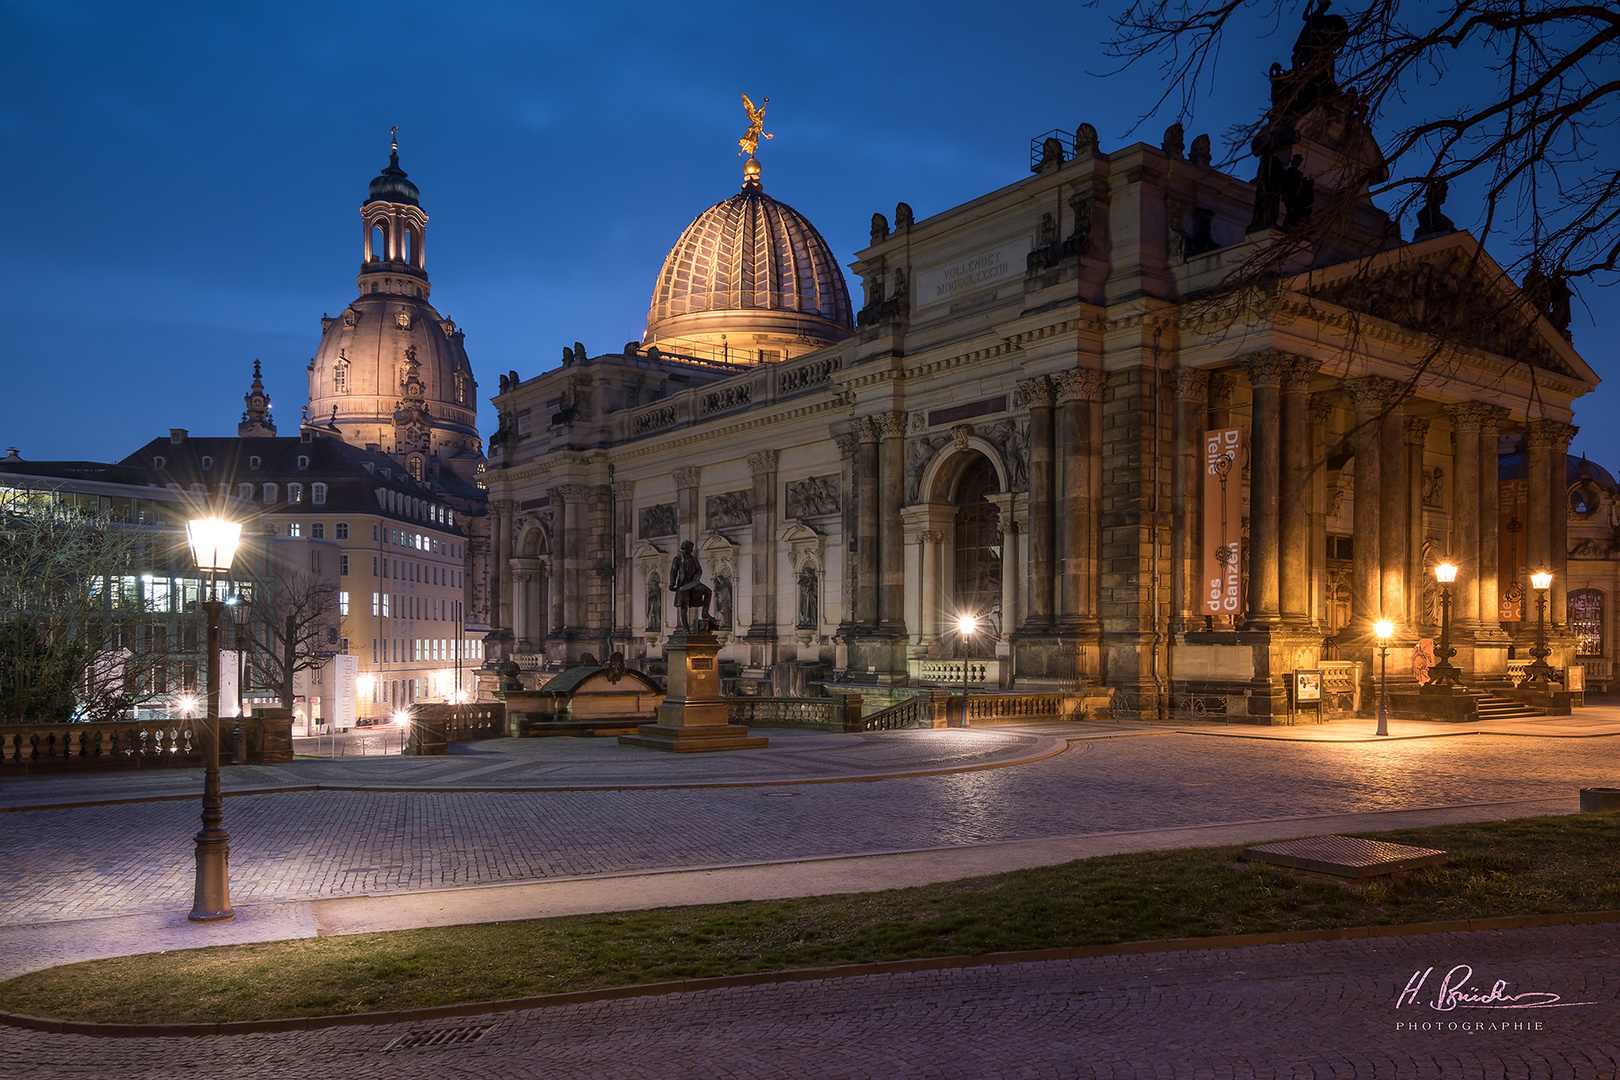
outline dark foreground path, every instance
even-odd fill
[[[1620,944],[1613,924],[1154,954],[856,977],[599,1002],[430,1022],[229,1037],[153,1039],[71,1037],[0,1028],[0,1059],[11,1077],[234,1078],[498,1077],[503,1078],[865,1078],[1225,1077],[1335,1078],[1539,1078],[1610,1080],[1620,1074]],[[1518,1000],[1440,1008],[1447,977],[1468,992]],[[455,1032],[438,1047],[412,1048],[413,1041]],[[1402,992],[1427,971],[1415,993]]]

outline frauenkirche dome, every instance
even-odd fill
[[[757,161],[749,157],[742,192],[705,210],[687,227],[663,263],[652,298],[644,342],[664,349],[743,362],[781,359],[840,341],[852,335],[852,311],[845,281],[825,239],[800,212],[764,194]]]

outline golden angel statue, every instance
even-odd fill
[[[740,150],[739,155],[754,156],[760,139],[772,139],[773,134],[763,134],[763,129],[765,109],[769,101],[768,97],[762,99],[761,105],[757,109],[745,92],[741,96],[748,117],[750,126],[745,134],[739,141]]]

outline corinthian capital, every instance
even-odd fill
[[[904,436],[907,428],[907,416],[904,412],[896,411],[883,411],[870,418],[883,438],[899,438]]]
[[[1203,369],[1178,368],[1172,373],[1171,382],[1176,400],[1181,400],[1201,404],[1206,400],[1209,389],[1209,373]]]
[[[1404,386],[1391,380],[1376,376],[1359,376],[1345,381],[1345,387],[1350,394],[1357,410],[1362,413],[1373,413],[1380,412],[1400,399]]]
[[[1431,422],[1431,417],[1403,417],[1404,440],[1406,444],[1420,447],[1424,445]]]
[[[701,471],[699,466],[674,469],[671,475],[679,488],[698,487]]]
[[[1032,408],[1051,407],[1055,404],[1055,390],[1050,380],[1045,376],[1038,376],[1018,382],[1015,395],[1015,404],[1021,401]]]
[[[1570,442],[1579,430],[1577,426],[1554,420],[1535,420],[1526,425],[1525,430],[1527,446],[1544,446],[1558,453],[1566,453]]]
[[[1106,383],[1106,377],[1099,371],[1084,369],[1067,369],[1050,376],[1058,403],[1065,403],[1076,401],[1092,401],[1102,398]]]
[[[756,475],[776,472],[778,465],[780,451],[772,449],[759,451],[748,456],[747,461],[751,474]]]
[[[1281,387],[1285,378],[1289,374],[1295,359],[1292,355],[1275,350],[1265,350],[1242,357],[1242,362],[1247,372],[1251,386],[1257,388],[1265,386]]]

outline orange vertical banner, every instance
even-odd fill
[[[1207,430],[1204,436],[1204,521],[1202,551],[1203,595],[1201,611],[1210,616],[1237,616],[1242,610],[1241,580],[1242,503],[1240,454],[1241,428]]]
[[[1518,622],[1523,621],[1525,590],[1528,583],[1526,574],[1528,503],[1528,481],[1524,479],[1499,480],[1499,511],[1498,532],[1499,548],[1498,571],[1499,622]]]

